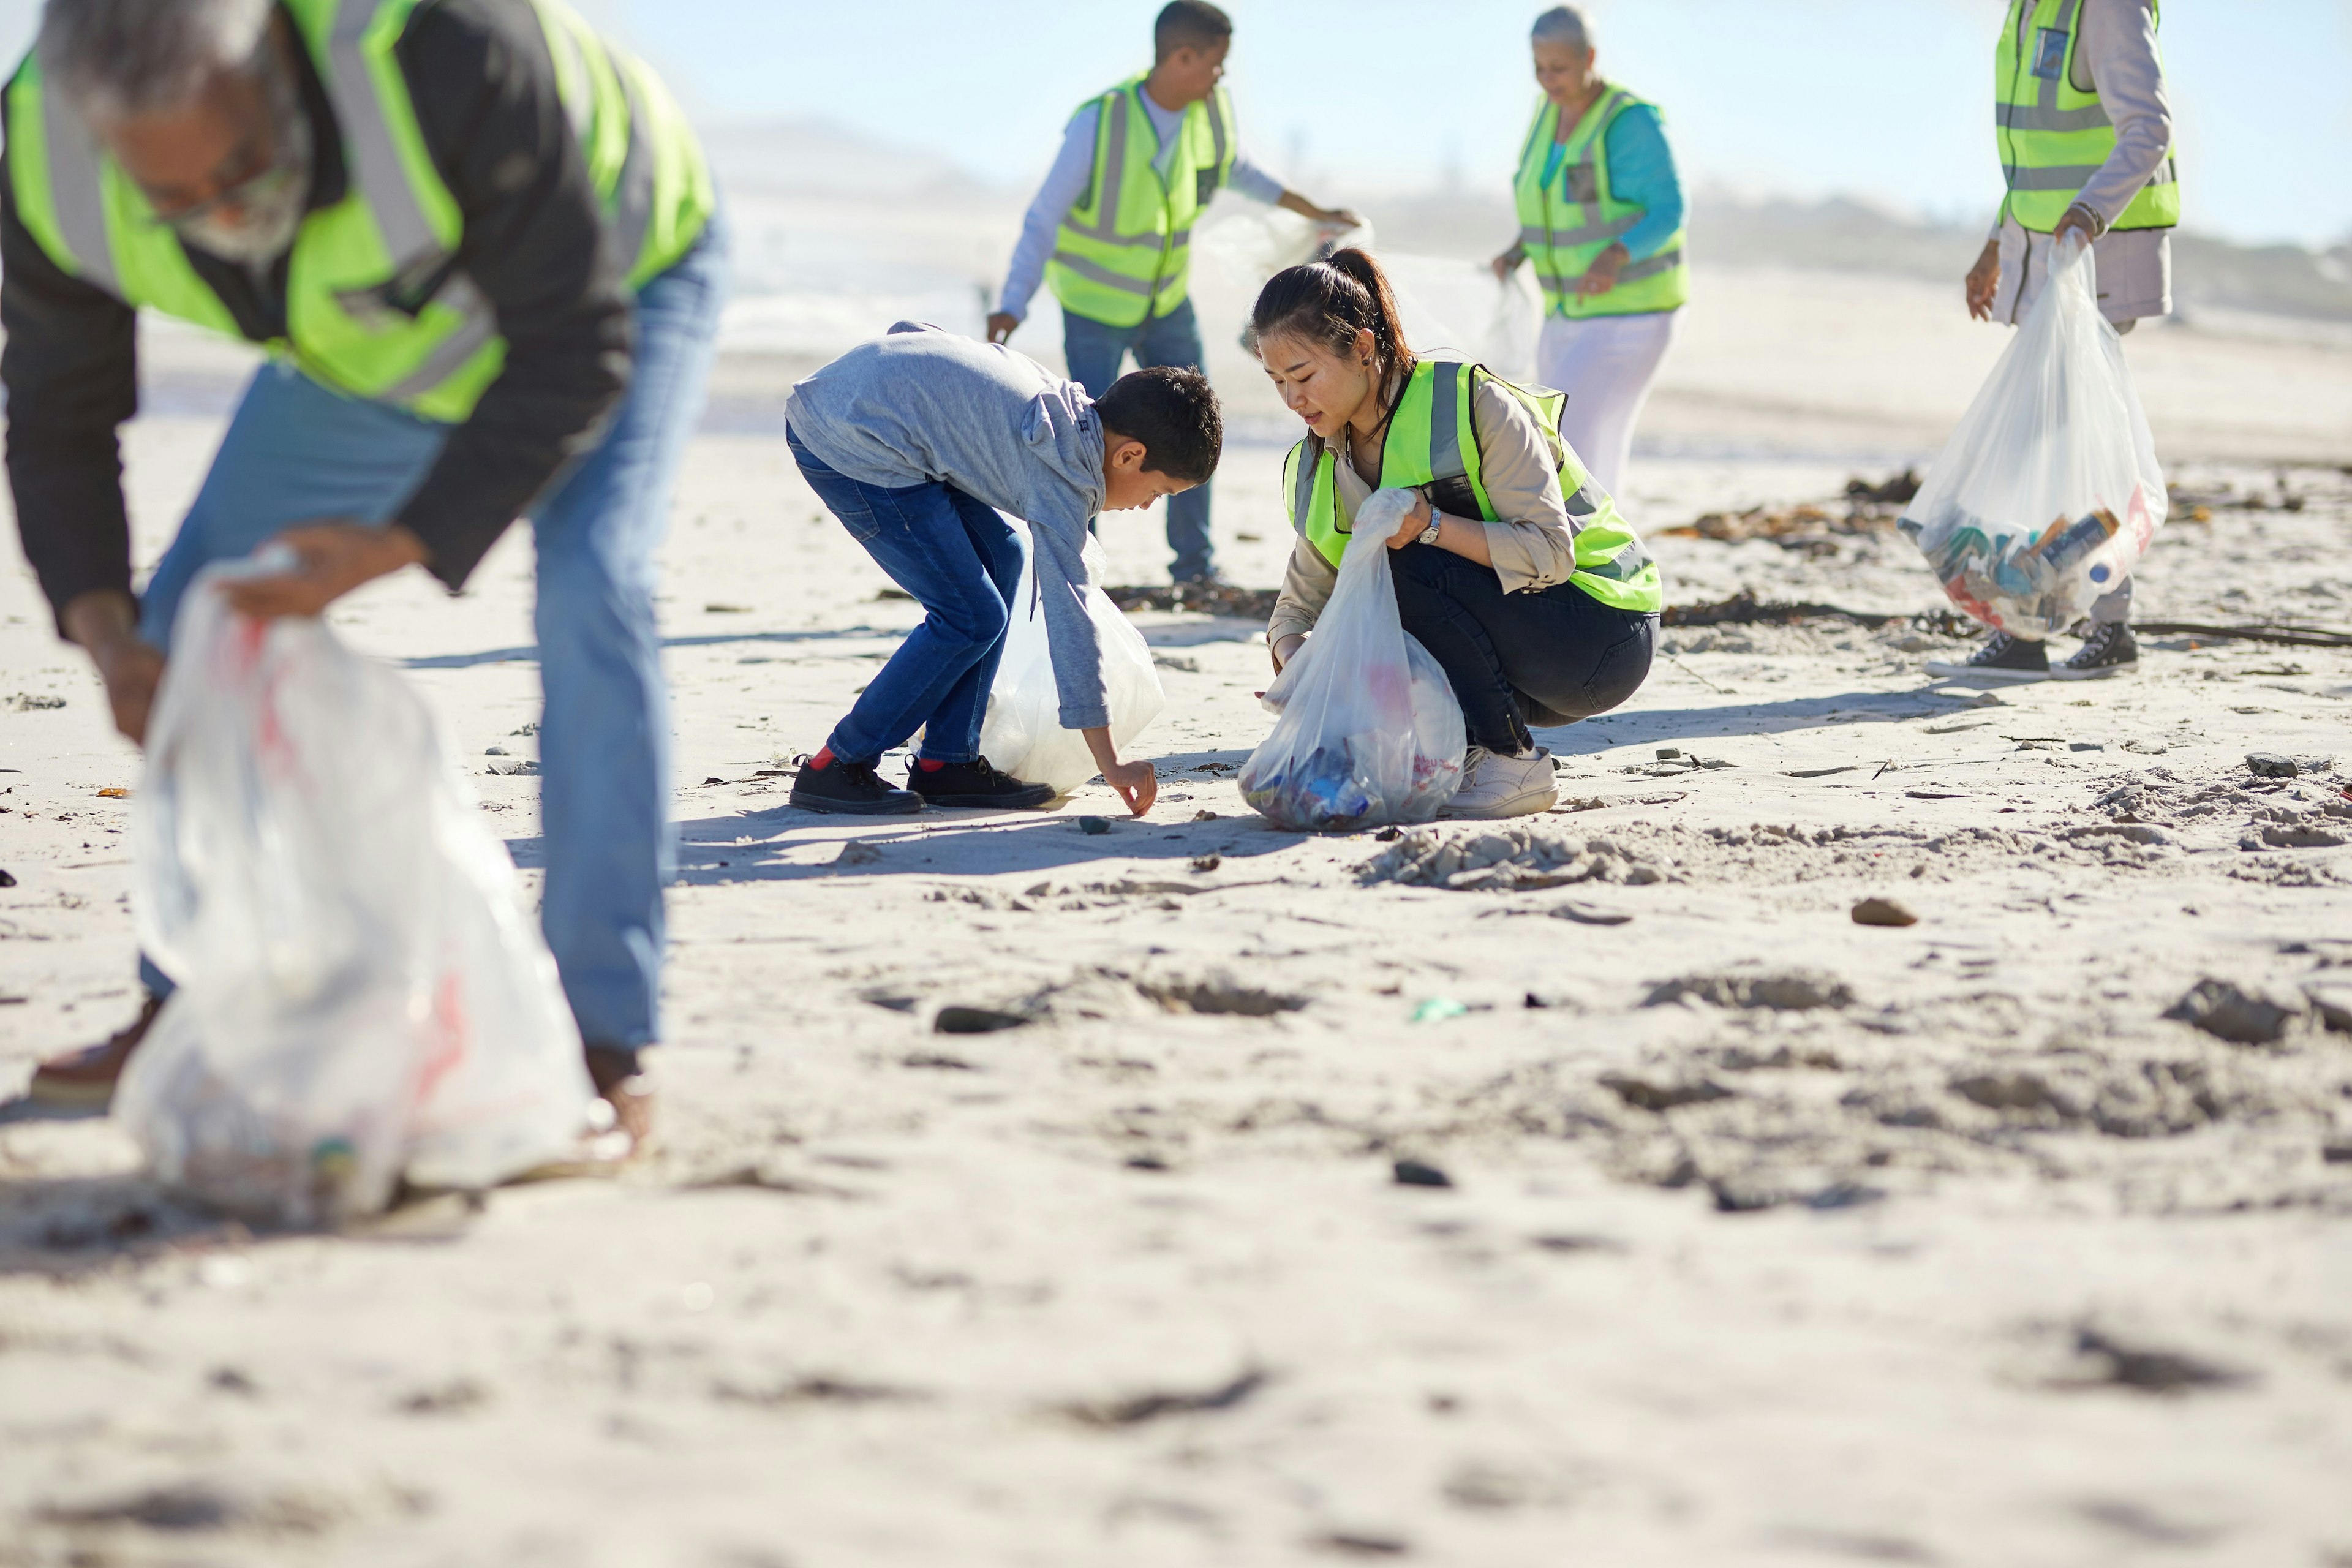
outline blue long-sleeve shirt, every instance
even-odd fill
[[[1618,199],[1644,208],[1643,216],[1622,238],[1631,259],[1641,260],[1658,253],[1684,224],[1685,204],[1675,163],[1655,108],[1637,103],[1618,112],[1603,137],[1612,194]],[[1549,149],[1544,176],[1547,185],[1557,181],[1566,145],[1555,140]]]

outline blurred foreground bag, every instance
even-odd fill
[[[2071,238],[2058,251],[2050,280],[1899,521],[1927,556],[1949,597],[1967,613],[1994,628],[2033,641],[2064,630],[2128,575],[2168,510],[2166,489],[2145,416],[2124,362],[2120,337],[2096,309],[2095,261],[2086,247]]]
[[[1444,670],[1421,644],[1402,629],[1386,545],[1416,499],[1410,489],[1385,489],[1367,498],[1346,545],[1335,588],[1306,644],[1267,689],[1264,705],[1280,714],[1272,731],[1251,755],[1237,779],[1246,802],[1279,826],[1306,830],[1337,830],[1429,820],[1451,799],[1460,784],[1466,742],[1465,719]]]
[[[268,1224],[327,1225],[383,1208],[402,1175],[422,1186],[480,1187],[574,1152],[593,1099],[575,1026],[540,932],[519,906],[513,864],[440,749],[425,707],[393,668],[353,654],[319,620],[254,621],[235,614],[215,587],[223,576],[256,569],[245,563],[208,569],[187,594],[148,739],[146,775],[133,803],[134,901],[143,946],[176,987],[122,1079],[114,1109],[161,1178],[225,1209]]]
[[[982,756],[1006,773],[1027,782],[1050,784],[1059,795],[1074,791],[1100,772],[1080,731],[1064,730],[1043,611],[1037,601],[1034,546],[1026,523],[1008,518],[1023,542],[1024,563],[983,721],[980,748]],[[1124,750],[1164,708],[1165,695],[1149,645],[1102,589],[1108,563],[1098,542],[1089,534],[1082,553],[1087,574],[1086,603],[1100,647],[1112,742]]]

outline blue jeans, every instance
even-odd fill
[[[1139,367],[1172,366],[1200,370],[1203,363],[1202,342],[1192,305],[1189,298],[1168,314],[1129,328],[1115,327],[1065,310],[1065,353],[1069,372],[1092,398],[1101,398],[1118,376],[1123,359],[1131,352]],[[1167,538],[1174,555],[1171,574],[1179,581],[1207,575],[1213,568],[1213,548],[1210,531],[1211,487],[1206,481],[1167,499]]]
[[[1012,527],[991,507],[941,481],[895,488],[870,485],[841,474],[814,456],[788,428],[787,445],[811,488],[888,576],[924,607],[926,615],[828,737],[827,747],[844,762],[871,765],[922,728],[922,756],[950,763],[973,761],[1024,563],[1023,548]]]
[[[636,348],[633,380],[604,436],[545,491],[530,511],[537,558],[536,628],[545,704],[540,732],[542,827],[547,856],[542,925],[586,1045],[630,1051],[659,1038],[659,990],[665,942],[664,889],[675,868],[668,793],[669,728],[653,594],[675,473],[701,409],[725,289],[727,238],[717,216],[691,253],[642,288],[635,302]],[[263,365],[246,391],[198,496],[142,595],[142,635],[165,647],[183,595],[205,564],[245,555],[289,526],[337,515],[382,525],[398,510],[438,457],[451,426],[329,390],[285,363]],[[142,979],[160,994],[169,980],[142,960]]]

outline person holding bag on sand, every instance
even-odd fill
[[[1559,5],[1537,18],[1530,39],[1535,76],[1544,93],[1525,142],[1514,187],[1520,237],[1491,264],[1498,279],[1531,262],[1545,301],[1545,318],[1537,350],[1537,376],[1569,397],[1561,432],[1604,489],[1621,492],[1633,429],[1675,333],[1688,290],[1683,196],[1658,108],[1600,77],[1587,21],[1576,8]]]
[[[1283,490],[1298,536],[1266,637],[1276,671],[1299,652],[1330,595],[1356,513],[1375,489],[1412,489],[1420,497],[1389,542],[1401,620],[1444,668],[1465,715],[1469,749],[1449,816],[1504,818],[1547,810],[1556,799],[1550,754],[1534,744],[1528,727],[1559,725],[1618,707],[1643,683],[1652,663],[1663,598],[1659,569],[1559,429],[1560,395],[1516,386],[1473,363],[1419,359],[1405,348],[1390,282],[1369,253],[1353,248],[1277,274],[1258,296],[1248,335],[1271,381],[1309,430],[1286,458]]]

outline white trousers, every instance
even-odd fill
[[[1548,314],[1537,347],[1538,382],[1569,395],[1561,430],[1598,484],[1613,497],[1619,493],[1636,423],[1678,327],[1679,310],[1572,319]]]

